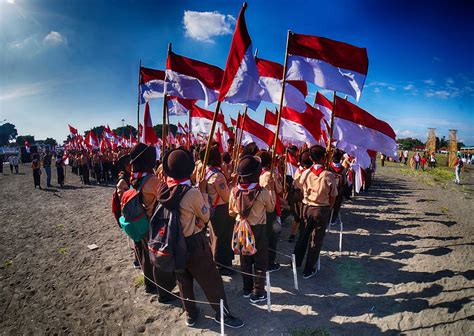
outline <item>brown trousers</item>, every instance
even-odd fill
[[[140,262],[141,267],[145,277],[145,287],[149,290],[153,289],[157,287],[160,299],[171,296],[167,291],[172,292],[176,285],[176,278],[174,273],[168,272],[164,272],[159,269],[151,264],[150,261],[147,242],[146,237],[139,242],[135,242],[135,248],[137,253],[137,257]],[[154,282],[155,283],[162,287],[162,288],[155,286]],[[167,290],[163,290],[163,288]]]
[[[235,218],[231,217],[228,210],[228,204],[217,205],[214,215],[211,220],[211,246],[213,255],[216,262],[226,266],[232,266],[232,261],[235,256],[231,247],[233,234],[233,230],[235,222]]]
[[[301,266],[307,249],[307,252],[306,262],[303,273],[307,274],[312,272],[314,269],[317,261],[319,257],[323,241],[330,216],[330,207],[328,206],[321,207],[311,206],[304,206],[303,213],[303,221],[304,227],[302,229],[297,241],[294,252],[297,266]]]
[[[257,253],[251,256],[240,255],[241,271],[246,273],[258,275],[260,277],[255,277],[248,275],[242,273],[243,285],[244,291],[252,291],[257,295],[262,295],[265,291],[265,279],[268,263],[268,247],[267,228],[265,224],[259,224],[251,226],[255,239]]]
[[[194,278],[202,289],[213,309],[219,314],[220,310],[220,300],[223,299],[225,308],[228,312],[228,307],[222,280],[214,263],[209,245],[205,238],[203,231],[186,238],[188,257],[186,268],[183,272],[176,273],[176,276],[181,295],[181,297],[186,298],[191,300],[195,300],[193,286]],[[184,300],[182,300],[183,306],[189,317],[196,318],[198,313],[196,303]]]

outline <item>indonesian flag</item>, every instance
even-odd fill
[[[107,148],[107,144],[105,139],[107,138],[103,137],[102,137],[100,141],[99,148],[100,148],[100,152],[103,154],[105,153]]]
[[[264,91],[262,98],[263,101],[271,102],[279,105],[281,97],[283,72],[283,66],[278,63],[258,58],[255,58],[260,78],[259,82]],[[308,92],[306,81],[287,81],[286,84],[283,104],[299,112],[304,112],[306,109],[305,98]]]
[[[353,157],[355,157],[360,167],[365,168],[369,167],[371,163],[371,160],[367,149],[362,147],[347,143],[348,142],[340,141],[335,141],[334,146],[335,144],[335,147],[342,150]]]
[[[275,134],[271,131],[252,119],[247,115],[243,123],[242,134],[242,145],[246,145],[254,141],[260,149],[270,149],[273,145]],[[282,142],[278,138],[276,152],[280,154],[284,153],[284,147]]]
[[[103,137],[105,137],[111,145],[111,146],[109,147],[113,147],[112,145],[117,145],[119,141],[118,136],[111,130],[109,126],[105,126],[103,132]]]
[[[226,64],[226,66],[220,89],[218,100],[234,104],[243,104],[248,106],[255,111],[261,101],[262,89],[259,83],[259,75],[253,55],[252,44],[246,25],[245,16],[246,3],[244,3],[238,17]]]
[[[150,99],[159,98],[164,96],[165,72],[161,70],[157,70],[149,68],[141,67],[140,70],[139,90],[140,98],[140,104],[142,104],[150,100]]]
[[[267,109],[265,113],[264,122],[264,126],[273,132],[275,132],[276,127],[277,123],[277,117],[276,113],[274,113]]]
[[[129,139],[130,141],[130,147],[132,147],[139,143],[139,142],[134,136],[131,130],[130,131]]]
[[[221,130],[219,128],[216,133],[216,142],[220,143],[219,144],[219,149],[220,153],[223,153],[225,151],[224,148],[223,143],[223,139],[221,134]]]
[[[157,139],[153,125],[150,113],[150,111],[148,102],[146,102],[144,116],[144,126],[145,124],[143,131],[143,141],[144,143],[149,145],[153,145],[157,143]]]
[[[207,107],[217,100],[218,95],[223,75],[223,71],[218,67],[169,52],[167,60],[165,82],[165,91],[168,95],[186,99],[204,100]]]
[[[333,138],[342,141],[364,148],[380,152],[392,158],[397,157],[397,146],[395,133],[389,124],[376,118],[362,109],[346,100],[336,96],[336,104],[334,114],[334,125]]]
[[[183,99],[178,97],[169,97],[167,98],[168,110],[168,115],[171,116],[186,116],[196,101],[196,100],[187,99]]]
[[[73,127],[69,124],[68,125],[71,135],[77,135],[78,131],[77,129]]]
[[[191,115],[191,128],[194,133],[200,133],[209,134],[214,114],[214,112],[206,110],[195,105],[194,105],[190,111]],[[225,124],[224,117],[220,112],[217,117],[217,127],[222,127],[222,124]]]
[[[319,110],[312,107],[306,103],[306,109],[304,113],[300,113],[288,107],[283,107],[281,114],[280,131],[280,138],[285,142],[291,143],[300,146],[304,144],[313,145],[318,144],[321,137],[321,132],[320,121],[323,116]],[[272,117],[268,114],[272,112],[267,111],[265,118],[265,124],[271,126],[274,130],[276,127],[277,121],[277,117],[274,113]]]
[[[178,123],[178,128],[177,132],[181,134],[186,134],[188,133],[183,125],[179,122]]]
[[[25,149],[27,153],[30,153],[30,144],[26,139],[24,142]]]
[[[329,123],[331,119],[332,111],[332,102],[319,92],[316,93],[315,102],[315,107],[319,109],[323,114],[324,115],[324,119]]]
[[[99,146],[99,142],[97,137],[93,131],[89,131],[87,134],[84,142],[87,148],[91,149],[98,148]]]
[[[344,93],[350,95],[356,99],[359,100],[368,70],[368,58],[366,48],[359,48],[352,45],[316,36],[290,33],[288,45],[288,66],[286,76],[286,80],[304,80],[315,84],[323,88]]]
[[[138,141],[141,142],[143,138],[143,126],[140,122],[138,126]]]
[[[294,175],[298,169],[298,161],[291,153],[287,152],[286,165],[286,175],[293,177],[294,177]]]

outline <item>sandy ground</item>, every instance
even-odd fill
[[[252,305],[239,295],[241,284],[240,276],[223,277],[232,312],[246,321],[245,329],[225,331],[231,335],[328,335],[464,335],[474,333],[473,210],[472,193],[463,193],[458,186],[450,185],[446,188],[430,186],[400,175],[395,166],[378,169],[374,189],[344,206],[342,213],[345,231],[342,253],[337,252],[338,234],[330,233],[325,241],[320,274],[306,281],[299,275],[300,290],[295,292],[289,259],[278,256],[283,268],[271,275],[273,312],[268,314],[265,305]],[[195,328],[187,328],[184,323],[185,318],[179,302],[172,305],[162,305],[152,296],[145,293],[143,287],[135,287],[134,280],[141,272],[132,268],[132,255],[126,238],[117,227],[110,212],[110,201],[113,188],[101,186],[81,186],[77,177],[67,172],[67,187],[35,191],[30,169],[24,165],[20,175],[0,175],[0,288],[0,332],[5,335],[28,334],[86,334],[129,335],[134,334],[195,335],[219,333],[219,326],[210,319],[214,314],[209,306],[201,306],[203,316]],[[294,245],[287,242],[289,226],[284,226],[279,250],[290,255]],[[100,249],[89,251],[88,244],[97,244]],[[467,186],[473,187],[472,171]],[[203,299],[201,290],[197,288],[198,298]]]

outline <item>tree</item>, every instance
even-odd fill
[[[156,132],[157,137],[161,138],[162,136],[162,124],[158,124],[154,126],[155,134]],[[173,124],[170,124],[170,129],[173,135],[175,136],[177,132],[177,126]]]
[[[44,140],[44,144],[49,145],[53,147],[53,146],[57,146],[57,141],[55,139],[51,138],[47,138]]]
[[[424,146],[424,144],[419,139],[413,138],[404,138],[402,139],[397,139],[397,143],[399,143],[400,144],[402,149],[405,150],[411,150],[416,147],[419,146],[425,147]]]
[[[457,145],[459,151],[461,148],[461,147],[465,147],[465,144],[462,142],[458,142]]]
[[[25,141],[29,141],[28,142],[31,146],[35,141],[35,140],[34,136],[30,135],[25,135],[23,136],[17,136],[16,141],[17,145],[19,146],[23,146],[25,145]]]
[[[90,129],[99,137],[101,137],[104,129],[106,127],[102,126],[97,126]],[[85,132],[84,136],[88,133],[86,132]]]
[[[14,140],[17,136],[18,134],[15,125],[14,125],[10,123],[5,123],[0,126],[0,146],[4,146],[8,144],[10,140]]]
[[[119,136],[123,135],[122,134],[128,138],[131,130],[135,138],[136,137],[138,133],[137,130],[134,126],[130,125],[127,125],[123,127],[119,127],[115,129],[113,129],[113,133],[114,132]]]
[[[448,146],[448,141],[444,135],[441,139],[438,137],[436,137],[436,149],[439,149],[445,147],[447,148]]]

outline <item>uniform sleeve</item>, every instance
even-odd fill
[[[153,174],[145,183],[141,190],[142,196],[142,200],[146,213],[149,218],[153,215],[153,211],[157,200],[158,188],[159,181],[157,177]]]
[[[278,194],[282,192],[283,190],[282,181],[279,173],[277,173],[274,175],[275,185],[275,189]],[[269,178],[270,180],[270,175]]]
[[[234,197],[234,193],[232,192],[231,191],[229,198],[229,215],[232,217],[236,217],[238,213],[237,210],[236,201]]]
[[[328,174],[329,180],[329,186],[330,190],[329,195],[331,197],[336,197],[338,194],[337,185],[338,187],[338,182],[334,174]]]
[[[274,191],[268,191],[267,189],[263,189],[261,192],[261,196],[265,205],[265,209],[267,213],[270,213],[274,211],[275,210],[276,196]]]
[[[229,197],[230,193],[226,178],[223,174],[217,174],[216,181],[215,179],[214,185],[218,195],[225,203],[229,202]]]
[[[195,189],[196,191],[195,193],[196,195],[193,199],[192,207],[197,219],[202,221],[205,223],[209,222],[210,216],[210,209],[208,199],[208,194],[199,192],[199,190]]]

